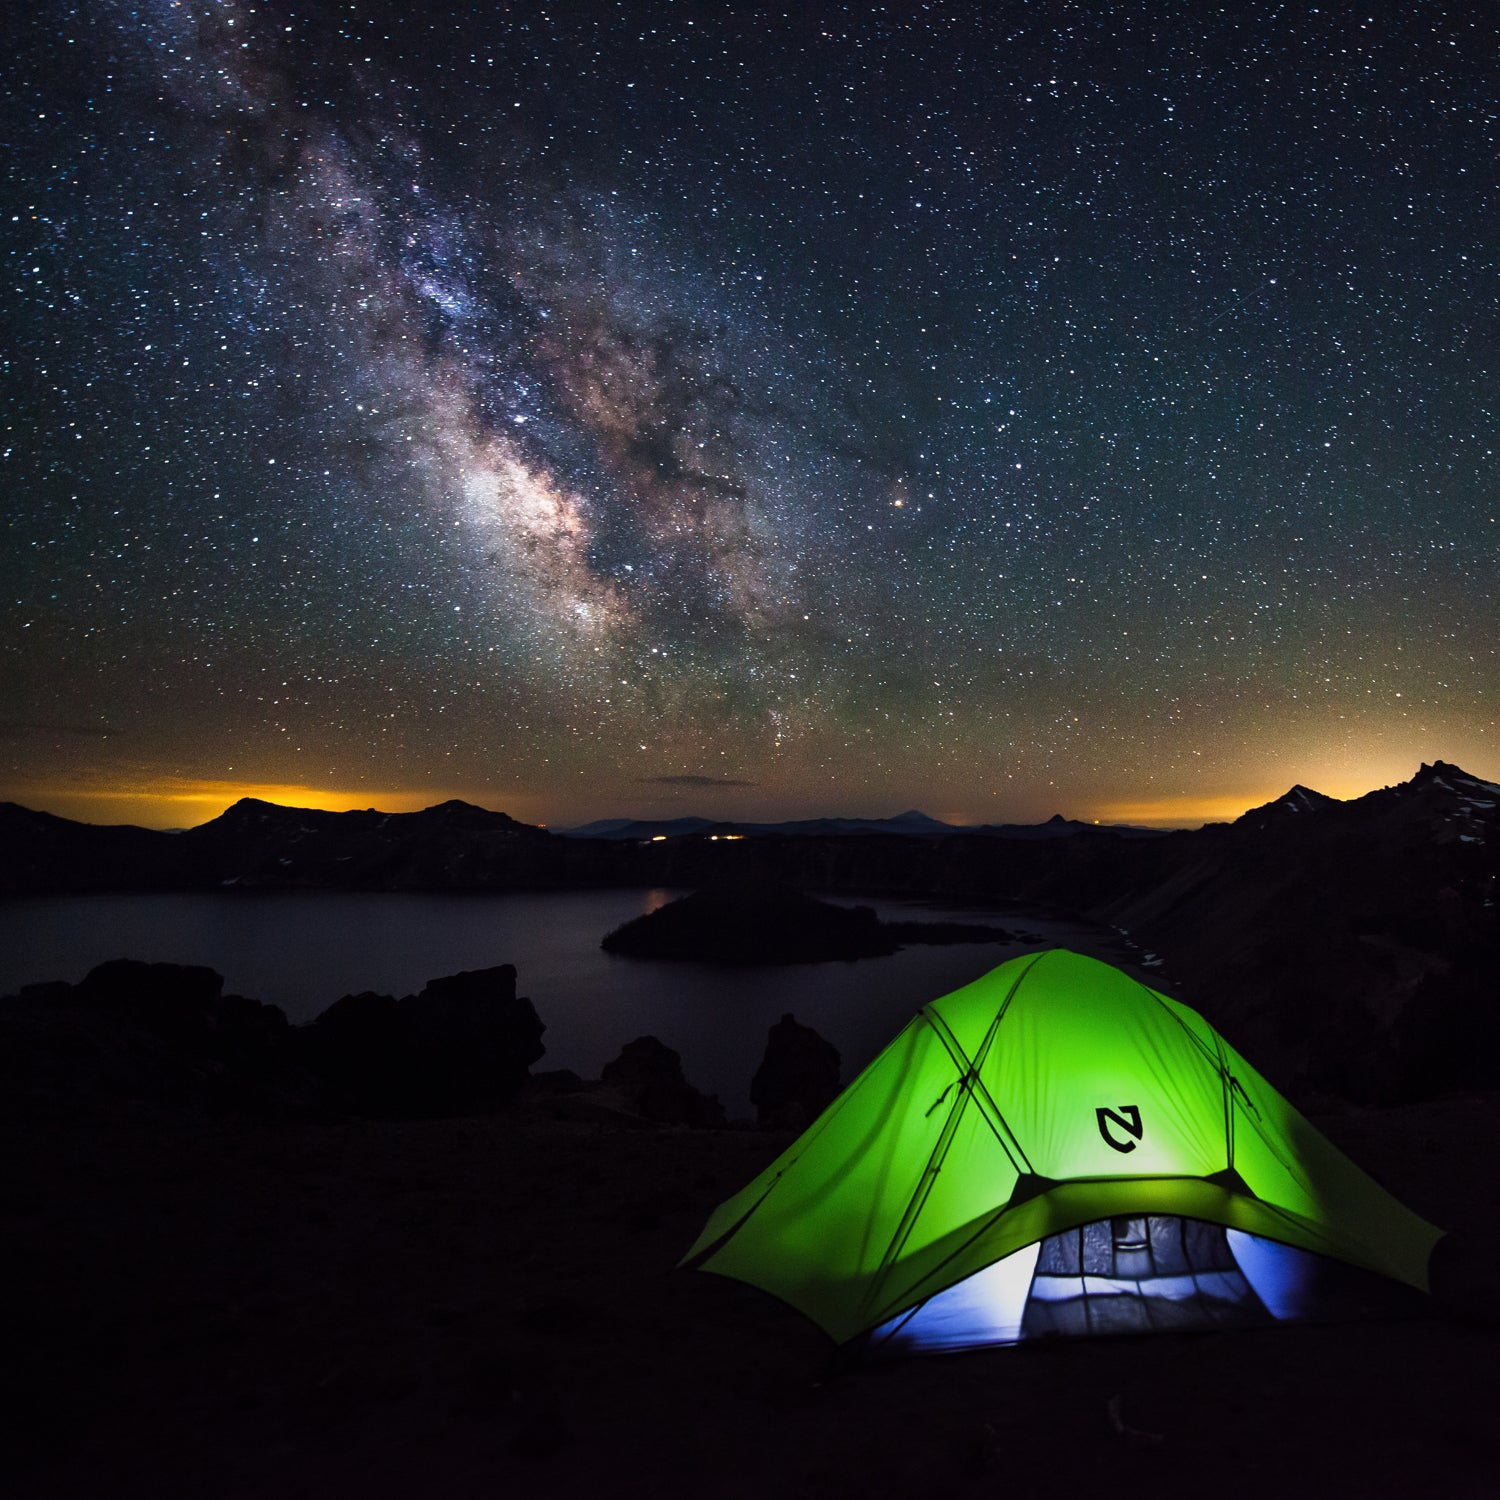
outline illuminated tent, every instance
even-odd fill
[[[809,1316],[836,1340],[875,1354],[998,1345],[1050,1333],[1095,1333],[1235,1326],[1344,1313],[1370,1306],[1370,1293],[1396,1282],[1426,1291],[1428,1256],[1441,1232],[1408,1211],[1320,1135],[1194,1011],[1096,960],[1056,950],[1020,957],[925,1007],[783,1155],[714,1213],[684,1262],[764,1288]]]

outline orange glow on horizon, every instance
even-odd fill
[[[1298,782],[1294,779],[1252,792],[1208,795],[1165,795],[1125,798],[1090,804],[1088,811],[1079,815],[1086,821],[1163,828],[1195,828],[1211,822],[1232,822],[1254,807],[1262,806],[1283,796]],[[1353,800],[1392,782],[1371,781],[1355,783],[1341,777],[1330,782],[1327,778],[1304,780],[1299,783],[1339,801]]]
[[[1160,828],[1195,828],[1210,822],[1232,822],[1252,807],[1268,802],[1288,789],[1282,788],[1259,796],[1233,795],[1211,796],[1164,796],[1126,799],[1093,804],[1082,817],[1083,821]]]
[[[162,777],[93,786],[48,784],[9,789],[3,795],[59,816],[95,824],[127,824],[158,829],[192,827],[214,819],[241,798],[253,798],[282,806],[340,812],[373,808],[382,812],[415,812],[456,797],[484,806],[495,805],[493,796],[446,789],[345,791],[300,784]],[[1167,828],[1194,828],[1206,822],[1232,821],[1251,807],[1267,802],[1287,791],[1290,783],[1258,793],[1209,796],[1167,795],[1124,798],[1086,804],[1080,811],[1063,813],[1079,821]],[[524,819],[519,804],[532,799],[511,796],[500,810]],[[960,827],[984,820],[950,812],[942,820]],[[987,819],[993,822],[1042,822],[1042,817],[1013,816]],[[1357,797],[1372,788],[1364,786],[1327,795]],[[779,821],[773,814],[763,821]]]
[[[639,796],[634,783],[621,786],[602,779],[580,794],[559,795],[556,788],[521,789],[516,786],[342,787],[304,783],[158,774],[139,764],[113,775],[103,767],[0,783],[0,799],[91,824],[126,824],[161,829],[198,827],[246,796],[282,806],[338,812],[367,809],[390,813],[410,813],[457,798],[536,825],[570,827],[596,818],[616,816]],[[1134,786],[1048,784],[1047,789],[991,789],[978,808],[955,787],[939,793],[936,816],[953,827],[1003,823],[1040,824],[1055,814],[1079,821],[1164,828],[1194,828],[1208,822],[1231,822],[1253,807],[1273,801],[1299,783],[1338,800],[1355,800],[1377,789],[1409,780],[1422,760],[1386,750],[1331,757],[1289,753],[1273,765],[1223,766],[1201,777],[1197,789],[1168,790],[1168,777],[1144,777]],[[831,782],[826,801],[788,800],[768,792],[718,812],[722,817],[769,823],[816,816],[872,816],[867,795],[851,808],[848,792]],[[676,816],[701,810],[690,791],[634,815]],[[908,789],[879,797],[889,807],[920,805],[924,797]],[[1496,774],[1465,746],[1466,770],[1481,776]],[[1427,760],[1437,759],[1431,747],[1421,746]]]
[[[245,782],[158,776],[137,782],[103,783],[98,785],[44,784],[12,789],[6,794],[32,807],[74,820],[98,824],[127,824],[158,829],[191,827],[212,820],[242,798],[253,798],[282,806],[339,812],[374,808],[384,812],[416,812],[463,794],[441,789],[415,791],[369,790],[342,791],[302,784]]]

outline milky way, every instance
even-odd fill
[[[903,7],[514,4],[427,15],[385,5],[40,5],[24,22],[7,92],[4,735],[7,796],[73,811],[176,787],[288,786],[352,796],[458,792],[540,818],[673,805],[763,812],[922,806],[975,819],[1068,812],[1166,817],[1303,778],[1346,793],[1439,754],[1494,773],[1497,379],[1495,15],[1479,5],[1365,15],[1194,4]]]

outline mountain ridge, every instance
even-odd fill
[[[658,879],[658,868],[637,871],[639,846],[651,845],[657,866],[668,853],[690,875],[697,845],[739,840],[752,845],[863,845],[882,884],[904,889],[929,876],[946,888],[958,878],[942,864],[984,866],[975,844],[1098,846],[1100,842],[1180,849],[1186,839],[1207,848],[1226,829],[1241,837],[1302,828],[1304,838],[1316,831],[1430,826],[1434,839],[1484,844],[1500,799],[1500,787],[1441,760],[1422,764],[1411,779],[1342,801],[1299,784],[1228,823],[1181,831],[1094,824],[1056,814],[1040,824],[953,825],[913,808],[888,818],[827,817],[777,822],[714,820],[691,815],[672,819],[606,819],[572,828],[551,830],[457,798],[407,813],[290,807],[246,796],[203,825],[172,831],[82,823],[11,802],[0,803],[0,838],[9,856],[0,863],[0,894],[172,888],[523,889]],[[854,880],[860,859],[847,854],[821,863],[825,874]],[[882,848],[889,842],[910,848],[912,871],[904,875]],[[946,862],[929,851],[940,846],[963,852]],[[1149,870],[1153,861],[1143,852],[1136,861]]]
[[[1287,1086],[1374,1100],[1484,1083],[1492,1044],[1500,1044],[1500,1014],[1491,999],[1500,958],[1500,786],[1438,760],[1405,781],[1343,802],[1299,787],[1232,822],[1141,837],[1122,829],[1053,822],[1012,831],[958,828],[922,835],[895,829],[772,831],[725,838],[735,826],[704,822],[674,836],[569,838],[469,804],[445,804],[413,814],[331,813],[244,801],[209,823],[177,834],[79,824],[8,804],[0,806],[0,894],[112,891],[543,891],[625,886],[691,890],[728,878],[776,881],[806,891],[937,900],[948,904],[1064,911],[1114,927],[1161,960],[1151,982],[1185,998]]]

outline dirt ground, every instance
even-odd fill
[[[1500,1225],[1500,1178],[1492,1164],[1500,1095],[1319,1117],[1320,1127],[1413,1208],[1446,1229],[1430,1309],[1412,1321],[1074,1342],[902,1362],[825,1378],[827,1339],[795,1312],[736,1282],[672,1269],[712,1208],[773,1157],[788,1137],[563,1123],[525,1114],[408,1124],[271,1125],[114,1111],[89,1119],[8,1122],[3,1132],[4,1360],[8,1494],[19,1497],[329,1497],[553,1495],[728,1497],[1062,1495],[1496,1495],[1497,1297],[1491,1263]]]

